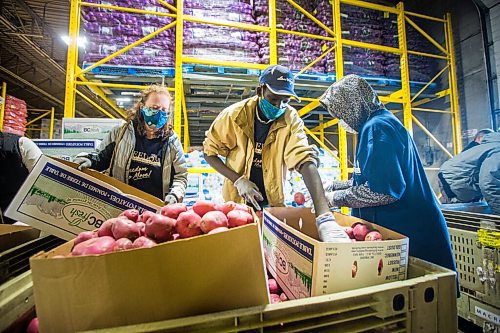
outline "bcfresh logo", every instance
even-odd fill
[[[80,228],[81,229],[88,230],[88,227],[99,228],[106,219],[106,217],[96,211],[94,207],[88,206],[83,203],[70,203],[64,207],[62,211],[64,218],[68,221],[69,225]]]
[[[288,262],[288,258],[285,255],[279,248],[275,248],[275,254],[274,252],[276,262],[276,266],[279,271],[283,274],[285,275],[288,274],[289,268]]]

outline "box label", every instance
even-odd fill
[[[497,325],[500,325],[500,316],[491,312],[481,308],[477,306],[475,306],[475,313],[477,316],[482,318]]]
[[[34,140],[35,143],[45,155],[65,160],[70,162],[80,153],[90,153],[95,151],[98,145],[98,140]]]
[[[263,239],[263,243],[267,266],[273,276],[277,279],[278,283],[284,290],[288,297],[292,299],[302,298],[311,296],[314,252],[314,245],[307,242],[284,229],[265,213],[264,216]]]

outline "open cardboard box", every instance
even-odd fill
[[[395,281],[406,279],[408,259],[409,241],[407,237],[382,227],[354,217],[334,213],[337,222],[342,226],[350,226],[356,222],[362,222],[377,230],[383,235],[384,241],[370,242],[336,243],[325,243],[320,241],[315,223],[315,217],[308,208],[287,208],[269,208],[264,210],[263,233],[263,244],[267,267],[289,299],[295,299],[355,289]]]
[[[43,252],[30,259],[36,308],[41,332],[70,332],[142,323],[268,304],[269,299],[260,228],[256,222],[220,233],[167,242],[148,249],[138,249],[100,255],[59,258],[52,258],[58,255],[68,255],[73,247],[73,240],[49,252]]]
[[[42,156],[25,181],[5,213],[7,217],[20,221],[41,230],[67,240],[75,238],[80,232],[93,230],[99,228],[102,223],[108,219],[117,216],[124,210],[131,208],[137,209],[141,212],[145,210],[157,211],[164,203],[157,198],[103,174],[92,170],[81,171],[76,169],[77,164]]]

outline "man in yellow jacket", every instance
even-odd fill
[[[207,131],[204,146],[205,159],[213,168],[226,177],[223,189],[223,196],[226,201],[245,202],[252,204],[258,211],[265,206],[284,206],[284,185],[287,170],[296,170],[301,173],[312,198],[318,218],[317,223],[334,221],[330,212],[317,168],[319,163],[317,147],[309,145],[304,128],[304,124],[296,110],[289,106],[290,98],[299,99],[294,90],[294,77],[288,68],[278,65],[268,67],[262,72],[257,89],[257,95],[232,105],[221,112]],[[219,156],[226,157],[225,164]]]

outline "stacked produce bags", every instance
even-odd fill
[[[19,99],[11,96],[7,95],[4,102],[5,104],[4,118],[3,127],[3,131],[23,136],[26,130],[27,116],[27,107],[25,101]]]

